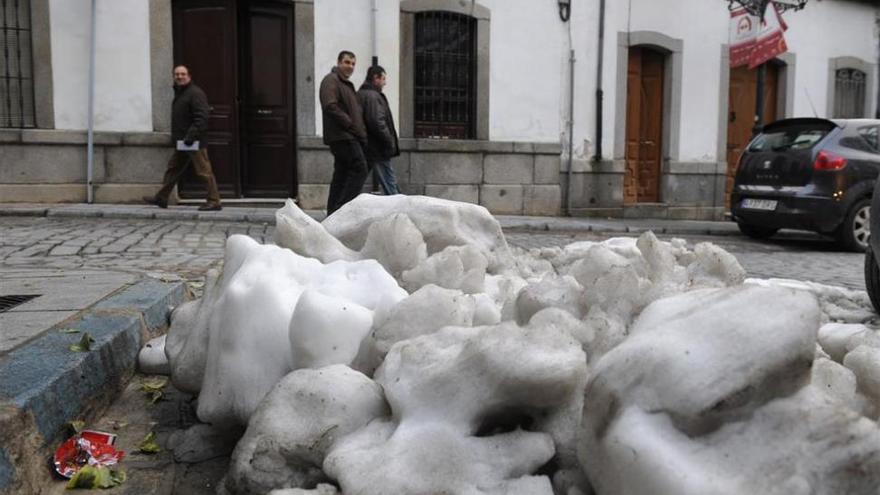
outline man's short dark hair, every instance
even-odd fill
[[[366,75],[366,82],[373,82],[374,78],[382,75],[386,73],[385,69],[381,66],[377,65],[372,65],[374,66],[369,67]]]
[[[356,57],[354,53],[350,51],[345,50],[341,50],[343,51],[340,51],[337,58],[337,62],[341,62],[342,61],[344,57],[349,57],[355,59],[356,59]]]
[[[192,75],[191,71],[187,65],[183,64],[178,64],[174,65],[172,72],[176,71],[176,69],[181,67],[185,69],[190,76]]]

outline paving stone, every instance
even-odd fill
[[[49,253],[50,256],[61,256],[74,255],[78,253],[81,247],[70,245],[60,245],[52,249]]]

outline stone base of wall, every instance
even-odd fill
[[[705,220],[720,221],[725,219],[725,209],[720,207],[676,206],[661,204],[640,204],[636,205],[629,205],[618,208],[573,208],[570,216],[579,217],[604,218],[636,218],[682,220]]]
[[[81,131],[35,130],[1,130],[0,136],[0,202],[87,202],[87,134]],[[171,150],[170,133],[110,133],[98,132],[94,137],[93,180],[94,201],[101,203],[118,203],[139,202],[143,195],[155,193],[160,185]]]
[[[571,176],[571,198],[569,204],[571,216],[708,220],[720,220],[724,218],[725,204],[724,191],[726,179],[726,164],[710,162],[666,162],[663,167],[660,184],[660,203],[624,204],[623,188],[625,173],[625,161],[621,159],[594,162],[574,159]],[[568,174],[563,170],[563,198],[567,192]],[[567,170],[567,162],[563,157],[563,168]]]
[[[524,143],[480,141],[401,139],[401,155],[391,160],[402,193],[424,195],[483,205],[494,214],[531,215],[557,215],[561,212],[560,159],[561,146],[554,143]],[[328,148],[316,137],[303,137],[298,140],[299,205],[307,209],[325,208],[329,182],[332,178],[333,160]],[[364,190],[372,190],[369,178]]]
[[[623,205],[624,160],[601,161],[573,160],[571,174],[567,173],[568,164],[559,144],[484,141],[401,139],[401,156],[392,161],[402,193],[413,195],[425,195],[482,205],[495,214],[526,215],[561,215],[569,207],[572,216],[661,218],[678,219],[723,219],[726,166],[722,163],[664,163],[661,185],[661,204]],[[86,177],[86,133],[81,131],[27,130],[0,130],[0,202],[85,202],[87,198]],[[171,150],[169,133],[99,133],[95,134],[93,186],[95,201],[101,203],[133,203],[158,190]],[[310,136],[297,139],[298,203],[305,209],[324,209],[333,171],[332,156],[319,137]],[[364,187],[366,192],[373,188],[369,179]]]

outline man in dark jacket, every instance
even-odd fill
[[[174,68],[174,99],[172,105],[172,139],[175,146],[175,150],[167,165],[162,188],[153,196],[144,196],[143,200],[149,204],[153,204],[167,209],[168,199],[173,189],[183,175],[190,163],[194,166],[195,174],[204,182],[207,189],[207,202],[198,209],[202,211],[214,211],[222,209],[217,185],[208,156],[204,140],[204,134],[207,128],[210,109],[205,92],[193,83],[187,66],[179,65]]]
[[[337,64],[321,82],[319,94],[323,114],[323,142],[329,146],[334,158],[334,171],[328,197],[327,214],[331,214],[360,193],[367,175],[367,165],[363,149],[366,145],[367,137],[362,111],[353,85],[349,80],[354,70],[356,59],[352,52],[342,50],[337,57]]]
[[[365,154],[369,165],[386,195],[400,194],[391,162],[391,157],[400,156],[398,138],[389,104],[382,90],[386,84],[386,72],[381,66],[375,65],[368,69],[366,79],[357,93],[364,115],[368,138],[368,142]]]

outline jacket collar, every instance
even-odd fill
[[[188,84],[181,86],[175,84],[173,87],[175,94],[179,94],[186,90],[192,86],[192,82],[188,83]]]
[[[375,88],[370,82],[366,81],[360,86],[359,90],[367,90],[374,91],[381,94],[382,92]]]
[[[339,81],[350,85],[354,87],[352,82],[348,79],[343,78],[338,69],[335,65],[331,69],[331,73],[334,74]]]

